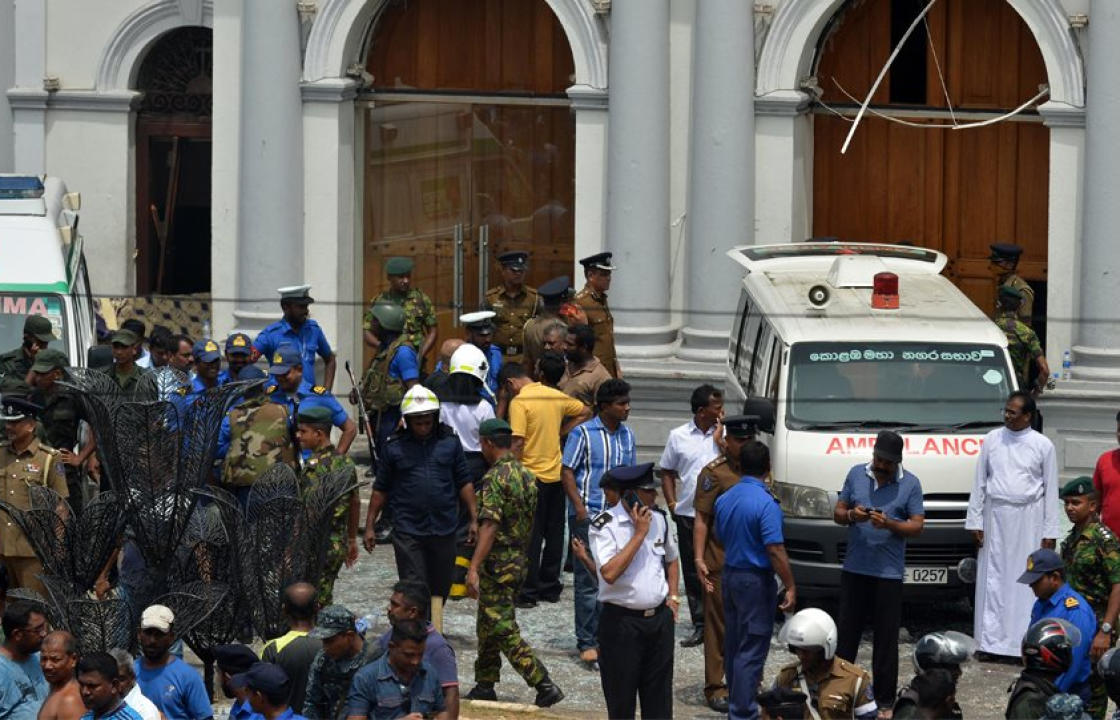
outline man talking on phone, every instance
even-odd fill
[[[598,574],[598,600],[603,604],[598,629],[600,675],[608,716],[613,719],[634,718],[640,700],[642,718],[672,718],[673,708],[673,648],[674,627],[680,603],[678,592],[679,568],[678,548],[668,528],[665,511],[655,506],[658,482],[653,476],[653,462],[610,469],[600,480],[607,508],[590,522],[589,539]]]
[[[880,708],[891,707],[897,694],[898,660],[898,637],[901,615],[906,539],[921,534],[924,523],[923,493],[918,478],[902,468],[903,438],[896,432],[885,430],[879,432],[870,463],[855,465],[849,472],[834,509],[834,522],[849,526],[847,550],[841,577],[837,656],[855,664],[865,617],[873,617],[873,670],[875,699]]]

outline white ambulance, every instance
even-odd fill
[[[970,594],[975,570],[975,547],[963,525],[982,436],[1001,424],[1003,403],[1016,386],[1004,333],[940,272],[948,261],[944,254],[923,248],[858,243],[810,242],[734,248],[727,254],[747,270],[729,345],[728,383],[750,413],[760,416],[760,430],[771,451],[774,490],[785,515],[785,542],[801,597],[823,599],[836,596],[849,531],[832,521],[833,507],[851,467],[869,462],[876,434],[883,428],[897,430],[905,439],[903,466],[920,478],[926,509],[924,533],[907,543],[904,594],[909,598]]]
[[[78,193],[69,193],[60,178],[0,174],[0,353],[21,346],[24,321],[31,314],[43,315],[51,321],[57,340],[49,345],[66,353],[72,365],[85,365],[87,349],[95,342],[95,319],[79,226],[80,197]]]

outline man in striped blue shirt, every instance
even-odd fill
[[[598,483],[605,472],[617,467],[635,465],[635,441],[633,432],[625,423],[630,411],[630,385],[621,379],[609,379],[600,384],[595,396],[596,416],[575,428],[567,437],[563,453],[562,485],[568,498],[568,517],[571,538],[587,545],[590,519],[605,509],[604,495]],[[590,669],[597,669],[598,655],[597,637],[599,613],[597,577],[580,562],[573,562],[573,576],[576,638],[581,661]]]

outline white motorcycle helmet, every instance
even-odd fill
[[[488,383],[490,364],[483,351],[471,343],[465,343],[452,354],[449,364],[448,375],[459,373],[471,375],[479,380],[488,396],[494,397]]]
[[[787,623],[786,642],[790,647],[807,648],[819,647],[823,649],[825,659],[830,660],[834,657],[837,645],[838,634],[835,622],[825,611],[815,608],[807,608],[796,613]]]
[[[411,387],[405,394],[400,405],[402,416],[406,416],[438,412],[440,405],[438,398],[433,391],[418,384]]]

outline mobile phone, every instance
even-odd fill
[[[635,491],[629,490],[623,494],[622,500],[628,510],[642,507],[645,505]]]

